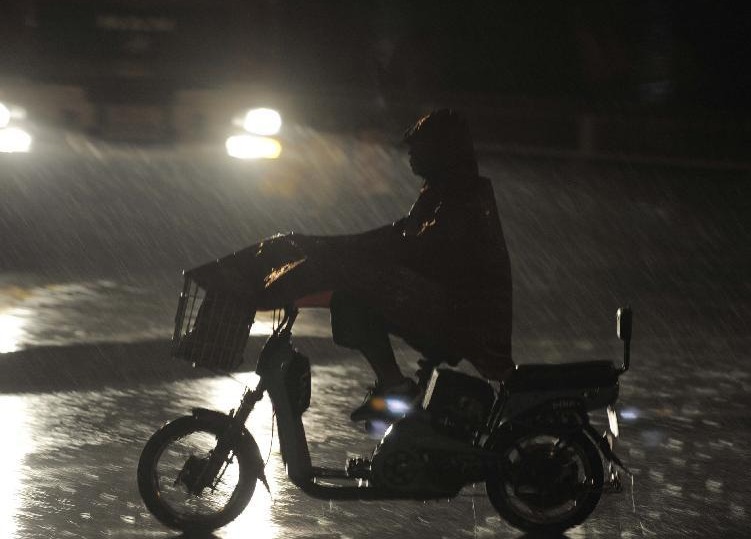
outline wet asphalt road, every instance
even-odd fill
[[[185,414],[195,405],[226,411],[236,406],[243,386],[233,378],[180,378],[184,372],[179,365],[173,368],[178,380],[155,382],[148,372],[134,373],[126,380],[116,380],[104,373],[78,373],[78,380],[63,391],[2,395],[0,403],[14,441],[2,447],[7,476],[0,489],[4,517],[0,525],[5,537],[178,537],[151,517],[142,505],[134,481],[139,452],[152,431],[168,420]],[[619,451],[635,474],[633,486],[627,481],[623,492],[605,496],[587,523],[571,531],[568,537],[707,537],[712,536],[743,537],[749,523],[747,502],[751,493],[742,471],[748,458],[749,433],[747,415],[749,380],[747,370],[703,370],[698,376],[688,372],[659,375],[643,366],[671,367],[671,361],[649,351],[638,354],[639,364],[623,380],[620,404],[622,442]],[[271,496],[259,485],[243,516],[214,535],[224,538],[263,537],[521,537],[497,517],[480,484],[450,502],[327,502],[309,498],[286,481],[278,452],[278,438],[271,439],[271,404],[264,399],[247,423],[268,462]],[[352,454],[368,455],[376,443],[349,423],[348,412],[369,379],[362,362],[313,339],[301,339],[297,346],[313,359],[313,405],[304,419],[315,464],[338,467]],[[158,364],[165,361],[164,344],[139,349],[141,359]],[[399,357],[405,367],[413,357],[404,351]],[[59,360],[68,359],[62,350]]]
[[[165,362],[180,270],[241,247],[277,231],[335,233],[368,229],[405,213],[417,190],[399,150],[364,138],[332,136],[299,129],[287,145],[289,159],[265,164],[233,164],[214,154],[124,150],[60,144],[27,159],[4,159],[0,174],[0,225],[5,253],[0,266],[0,346],[0,406],[10,437],[0,450],[6,473],[0,488],[0,537],[174,537],[145,512],[135,487],[135,467],[142,444],[158,426],[198,405],[227,410],[235,406],[243,388],[231,379],[195,378],[199,374]],[[569,537],[744,537],[750,521],[745,465],[749,456],[749,364],[751,184],[748,172],[710,171],[544,160],[485,155],[481,160],[483,172],[493,179],[512,258],[515,299],[514,351],[518,363],[619,358],[613,315],[619,305],[630,302],[635,312],[632,370],[623,378],[621,395],[622,455],[635,474],[633,486],[602,500],[596,512]],[[271,434],[268,402],[248,422],[263,452],[270,450],[271,497],[259,488],[245,513],[216,537],[519,537],[496,516],[479,485],[449,503],[331,503],[309,499],[286,484]],[[326,313],[317,312],[300,321],[300,347],[313,359],[314,405],[305,417],[313,457],[319,464],[340,465],[350,453],[369,453],[374,443],[348,423],[347,413],[371,378],[363,361],[326,345]],[[406,367],[413,357],[405,350],[399,358]]]

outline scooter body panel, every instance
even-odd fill
[[[548,409],[553,412],[574,409],[580,409],[586,412],[603,408],[617,401],[619,390],[618,383],[608,386],[597,386],[581,388],[571,388],[563,387],[551,390],[535,391],[521,391],[505,392],[501,398],[503,399],[500,418],[501,422],[511,421],[520,416],[527,416],[531,413],[538,414]]]
[[[264,385],[269,395],[275,412],[279,435],[282,460],[286,464],[288,477],[299,487],[313,480],[312,466],[302,416],[310,401],[310,369],[309,360],[295,350],[287,337],[272,341],[272,337],[262,351],[257,370],[262,377]]]
[[[481,482],[497,472],[497,455],[493,452],[494,442],[513,435],[515,430],[539,429],[548,432],[572,432],[584,430],[591,436],[588,411],[604,407],[615,402],[618,396],[617,376],[604,386],[581,383],[566,387],[519,384],[501,389],[494,415],[489,422],[482,441],[454,438],[431,423],[430,414],[423,409],[416,410],[392,425],[374,451],[369,474],[364,477],[351,477],[326,473],[312,466],[302,416],[310,401],[310,362],[293,347],[290,333],[283,331],[269,339],[259,359],[257,371],[274,407],[279,432],[281,453],[290,480],[310,496],[323,499],[407,499],[430,500],[455,496],[467,484]],[[597,363],[595,373],[590,363],[584,367],[592,372],[591,380],[610,380],[611,369]],[[607,458],[616,458],[611,451],[603,452]],[[348,484],[335,484],[332,477]],[[599,375],[607,369],[607,377]]]
[[[424,411],[404,418],[393,425],[376,449],[373,456],[374,472],[371,480],[351,478],[352,485],[330,484],[327,477],[315,477],[302,418],[309,402],[310,380],[309,360],[296,351],[290,342],[282,340],[269,343],[262,353],[258,368],[275,410],[283,462],[286,466],[288,476],[293,483],[311,496],[324,499],[406,499],[429,500],[455,496],[465,484],[484,480],[483,469],[493,454],[463,441],[457,441],[436,431],[430,424],[429,417]],[[384,478],[395,476],[389,472],[389,459],[395,455],[412,455],[420,459],[428,457],[432,467],[409,470],[408,478],[414,479],[400,482]],[[441,481],[427,481],[428,471],[433,478],[440,477]],[[396,475],[407,470],[397,466]]]
[[[416,411],[393,424],[374,451],[372,459],[372,482],[377,486],[403,492],[448,493],[457,494],[465,485],[485,481],[488,469],[495,466],[496,455],[467,441],[450,437],[436,429],[431,423],[429,415],[423,411]]]

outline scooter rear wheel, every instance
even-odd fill
[[[509,524],[526,532],[550,534],[558,534],[583,522],[595,508],[601,496],[604,479],[602,460],[594,443],[582,432],[563,436],[538,432],[528,432],[499,444],[496,449],[501,460],[498,477],[490,478],[486,481],[486,489],[492,505]]]
[[[208,460],[209,453],[215,448],[218,437],[224,432],[229,418],[211,416],[203,417],[185,416],[170,422],[152,436],[142,452],[138,468],[138,487],[144,503],[152,514],[166,526],[183,531],[198,532],[209,532],[224,526],[240,515],[252,497],[258,476],[257,463],[257,446],[249,435],[233,450],[231,462],[223,467],[219,474],[219,479],[210,486],[199,488],[201,495],[195,494],[198,478]]]

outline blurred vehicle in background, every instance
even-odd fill
[[[581,0],[545,3],[484,0],[470,3],[423,0],[382,2],[263,0],[4,0],[0,26],[0,102],[17,104],[27,110],[27,123],[43,137],[51,126],[108,140],[142,143],[206,142],[234,156],[278,155],[280,140],[252,139],[260,134],[240,130],[249,109],[268,108],[278,111],[287,126],[303,125],[323,130],[380,130],[387,134],[429,110],[447,106],[465,110],[478,142],[505,151],[590,158],[662,160],[748,166],[750,72],[746,67],[751,51],[740,10],[701,3],[645,2],[594,3]]]
[[[269,15],[265,2],[250,9],[243,0],[210,1],[206,0],[157,0],[150,2],[135,0],[9,0],[5,19],[0,28],[7,37],[7,54],[0,53],[0,104],[0,145],[9,148],[29,147],[28,141],[9,120],[12,112],[15,120],[21,110],[28,110],[27,119],[41,130],[58,129],[107,140],[143,143],[165,143],[181,141],[210,141],[220,147],[236,130],[238,119],[246,134],[227,142],[227,151],[238,157],[279,155],[278,141],[267,138],[274,133],[258,133],[258,124],[269,121],[247,111],[274,103],[273,92],[262,86],[262,66],[251,64],[264,53],[263,38]],[[265,139],[248,139],[252,133]],[[24,107],[10,108],[10,101]],[[263,124],[260,131],[270,131]]]
[[[228,137],[225,144],[228,155],[235,158],[244,159],[256,159],[260,158],[273,159],[280,157],[282,148],[280,142],[271,136],[279,134],[282,124],[281,116],[278,111],[266,108],[255,108],[247,111],[245,115],[238,120],[235,120],[235,124],[240,124],[245,132]]]
[[[20,107],[0,102],[0,153],[25,153],[29,151],[32,143],[32,136],[23,127],[23,121],[25,118],[25,111]]]

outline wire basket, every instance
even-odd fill
[[[243,353],[247,344],[253,313],[245,301],[241,301],[229,293],[213,292],[202,287],[186,273],[183,289],[179,299],[172,342],[172,356],[189,362],[194,365],[220,371],[232,371],[237,369],[243,361]]]

